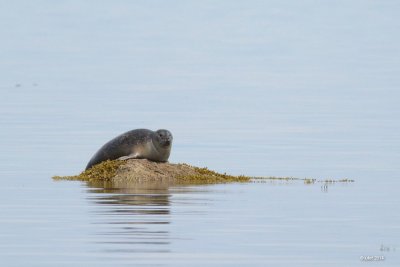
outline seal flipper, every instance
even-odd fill
[[[136,154],[132,155],[124,156],[118,158],[117,160],[124,160],[133,159],[137,159],[138,158]]]

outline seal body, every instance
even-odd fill
[[[119,159],[123,160],[131,158],[144,159],[160,162],[165,162],[168,160],[170,153],[173,139],[172,135],[168,130],[162,129],[156,131],[152,131],[147,129],[137,129],[135,130],[131,130],[116,137],[105,144],[95,153],[86,166],[86,170],[97,164],[107,160],[112,160]]]

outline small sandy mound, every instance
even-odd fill
[[[78,175],[74,176],[56,176],[52,178],[56,180],[76,180],[93,182],[98,181],[123,182],[156,182],[179,183],[216,183],[239,182],[246,182],[250,180],[250,177],[242,176],[235,176],[217,173],[206,168],[201,168],[184,164],[161,163],[149,161],[145,159],[132,159],[125,161],[116,160],[112,161],[106,161],[94,166]]]

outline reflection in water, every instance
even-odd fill
[[[328,193],[328,185],[327,184],[323,184],[322,186],[321,184],[321,191],[327,193]]]
[[[148,184],[116,184],[100,182],[91,182],[87,184],[89,194],[88,198],[93,205],[94,220],[91,225],[95,225],[95,243],[101,246],[104,252],[136,253],[140,252],[163,253],[170,252],[169,249],[172,238],[170,237],[169,226],[171,222],[170,207],[171,187],[167,184],[158,184],[154,183]],[[188,187],[179,187],[179,193],[192,192]]]
[[[126,185],[117,185],[109,183],[89,183],[89,199],[96,206],[94,210],[96,221],[92,224],[96,224],[98,231],[95,233],[97,237],[95,242],[104,245],[104,250],[110,252],[169,252],[167,246],[170,242],[169,232],[167,226],[170,222],[170,205],[169,201],[170,193],[167,185],[154,184],[142,186],[125,184]]]
[[[102,182],[90,182],[86,184],[88,189],[88,198],[91,204],[91,224],[93,228],[94,243],[99,247],[102,252],[121,253],[170,253],[173,240],[181,239],[174,231],[170,232],[173,228],[170,224],[179,217],[186,214],[190,217],[198,215],[205,215],[205,210],[198,207],[207,207],[210,200],[208,199],[210,192],[214,203],[218,197],[218,191],[213,187],[183,186],[171,185],[167,183],[136,183],[122,182],[118,183]],[[264,183],[271,183],[275,185],[292,185],[297,182],[302,185],[303,181],[292,180],[288,181],[272,180],[265,180]],[[171,214],[171,208],[175,206],[175,218]],[[182,209],[182,205],[190,208]],[[200,195],[206,192],[206,197]]]

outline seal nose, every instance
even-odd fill
[[[166,140],[165,143],[166,146],[168,146],[172,143],[171,142],[170,140]]]

